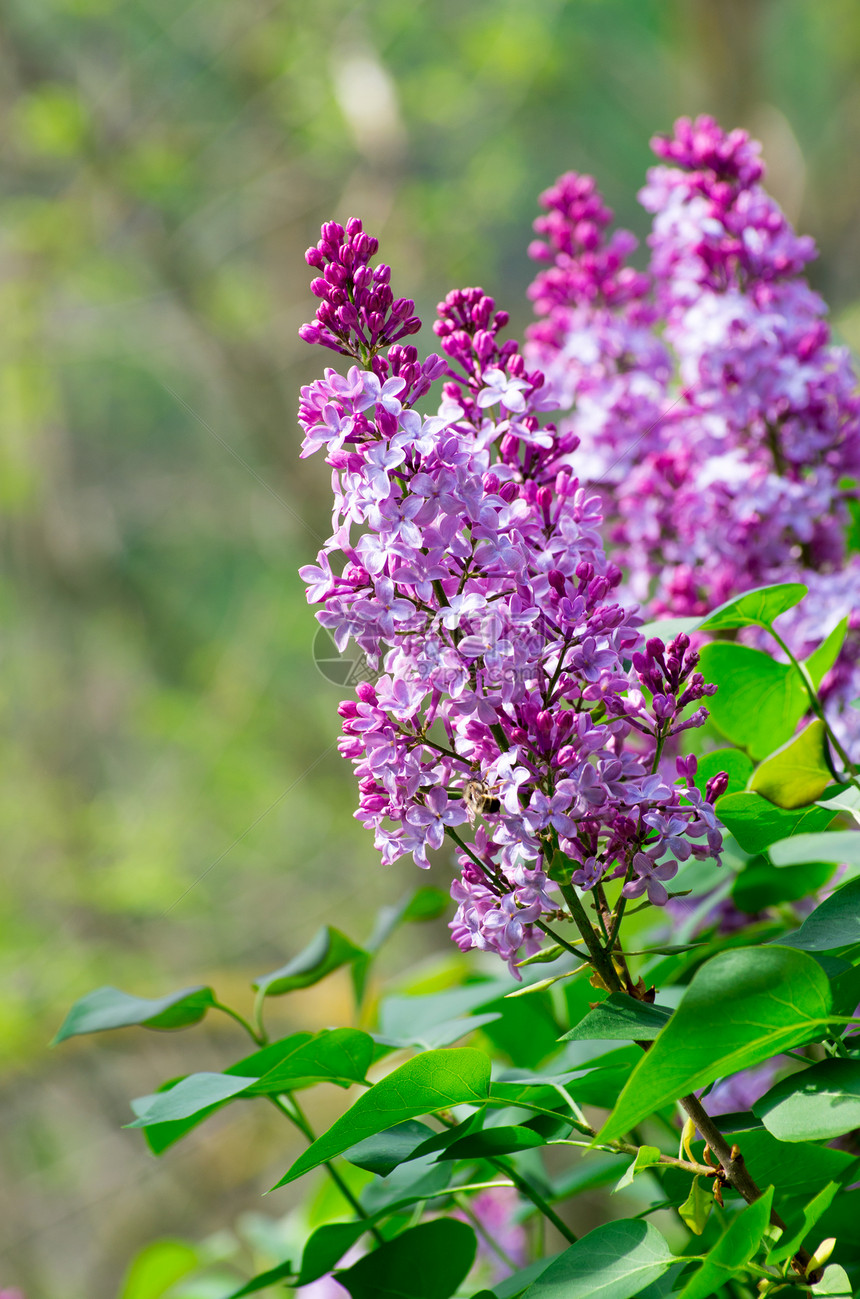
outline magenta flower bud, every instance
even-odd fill
[[[321,228],[321,234],[324,240],[339,247],[343,240],[344,232],[343,226],[336,222],[332,221],[323,224]]]
[[[566,580],[563,573],[557,569],[551,569],[547,576],[550,585],[560,597],[564,594]]]
[[[376,267],[373,273],[374,282],[378,285],[387,284],[390,282],[391,272],[391,267],[383,263]]]
[[[508,481],[503,483],[499,489],[499,494],[506,504],[510,504],[519,497],[520,493],[518,485],[512,481]]]
[[[371,683],[367,682],[360,682],[356,689],[356,692],[362,702],[373,705],[377,704],[378,700],[377,692]]]
[[[309,344],[319,344],[322,331],[319,325],[307,323],[300,326],[298,331],[298,336],[305,342]]]
[[[717,773],[707,781],[705,798],[707,802],[712,804],[727,791],[729,780],[728,773],[722,771]]]
[[[317,298],[327,299],[330,292],[330,287],[327,281],[322,278],[314,278],[310,284],[310,290]]]
[[[345,227],[345,231],[348,236],[353,237],[362,232],[363,226],[362,219],[354,217],[348,219]]]
[[[316,246],[312,246],[306,250],[305,257],[306,263],[310,266],[320,270],[324,270],[326,263],[326,259]]]
[[[347,700],[340,702],[337,706],[338,715],[345,719],[350,719],[355,718],[358,714],[358,706],[354,700]]]

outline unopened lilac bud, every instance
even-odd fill
[[[391,267],[385,264],[381,264],[375,268],[373,274],[374,282],[379,285],[390,283],[391,271]]]
[[[489,495],[494,495],[498,493],[500,485],[500,481],[497,475],[492,472],[488,472],[483,475],[482,481],[482,485],[485,493]]]
[[[493,337],[485,330],[478,330],[474,336],[473,341],[473,348],[480,361],[484,363],[492,356],[495,350],[495,343]]]
[[[339,246],[343,242],[344,231],[343,226],[336,222],[325,222],[321,228],[322,238],[328,242]]]
[[[325,279],[319,277],[312,280],[310,284],[310,289],[314,296],[323,299],[328,299],[330,291],[330,287],[328,283]]]
[[[506,504],[510,504],[519,497],[519,487],[514,481],[507,481],[502,484],[499,489],[499,494]]]
[[[298,336],[306,343],[313,345],[320,343],[321,330],[320,326],[315,324],[307,323],[300,326],[298,332]]]
[[[705,797],[707,802],[712,804],[727,791],[729,780],[728,773],[722,771],[717,773],[707,781]]]
[[[306,263],[312,267],[320,270],[324,270],[326,263],[326,259],[316,246],[312,246],[306,250],[305,257]]]
[[[347,235],[352,237],[362,232],[363,227],[361,219],[353,217],[347,220],[345,230]]]
[[[376,704],[379,700],[375,689],[370,682],[360,682],[356,689],[356,693],[361,701],[368,704]]]

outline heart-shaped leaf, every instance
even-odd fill
[[[816,718],[798,734],[762,762],[750,778],[749,789],[760,794],[771,803],[783,809],[792,810],[807,806],[820,797],[832,780],[826,749],[827,728],[822,720]]]

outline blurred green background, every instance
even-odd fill
[[[682,113],[710,112],[763,138],[772,192],[822,249],[812,274],[846,340],[860,342],[860,8],[851,0],[344,0],[7,0],[0,5],[0,403],[2,816],[0,1232],[0,1286],[18,1284],[29,1299],[113,1299],[130,1254],[163,1232],[198,1234],[229,1225],[287,1165],[290,1142],[257,1114],[210,1127],[156,1164],[130,1131],[127,1099],[190,1067],[217,1068],[241,1048],[228,1021],[198,1028],[195,1037],[128,1033],[45,1050],[70,1001],[102,982],[150,996],[202,981],[242,1000],[248,978],[283,962],[325,918],[363,939],[375,908],[417,882],[410,863],[385,872],[353,818],[352,775],[334,751],[339,693],[313,666],[314,623],[296,574],[327,534],[328,476],[321,462],[297,460],[296,391],[332,359],[300,346],[295,329],[313,312],[302,254],[324,218],[360,215],[382,242],[397,294],[414,297],[425,314],[451,286],[480,282],[525,325],[526,250],[538,192],[566,168],[593,171],[622,223],[646,233],[634,196],[649,163],[648,137]],[[337,981],[301,1011],[318,1025],[338,1018]],[[443,924],[421,936],[428,952],[445,941]],[[407,964],[406,940],[388,960]]]

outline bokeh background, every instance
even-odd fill
[[[260,1193],[289,1160],[289,1140],[259,1116],[234,1117],[154,1161],[128,1122],[128,1099],[193,1066],[219,1068],[243,1049],[226,1019],[180,1036],[129,1032],[45,1049],[71,1001],[101,982],[150,996],[202,981],[242,1001],[249,977],[283,963],[327,919],[361,940],[377,907],[414,883],[411,864],[383,873],[353,811],[352,775],[335,753],[337,689],[313,665],[314,624],[296,574],[327,534],[328,480],[322,464],[297,460],[296,390],[331,359],[299,345],[295,330],[313,312],[302,254],[324,218],[358,215],[381,237],[396,289],[428,315],[448,288],[479,282],[526,324],[527,244],[538,193],[563,169],[594,171],[620,221],[645,234],[635,195],[649,163],[648,137],[682,113],[709,111],[763,139],[771,189],[822,252],[811,273],[844,340],[860,344],[860,10],[854,0],[225,0],[3,0],[0,10],[0,499],[3,569],[0,579],[0,844],[4,863],[0,931],[0,1286],[18,1284],[28,1299],[114,1299],[131,1254],[157,1235],[212,1232],[261,1207]],[[336,979],[299,1012],[319,1024],[338,1017]],[[388,957],[392,970],[416,959],[416,930]],[[427,954],[445,942],[442,924],[420,933]]]

